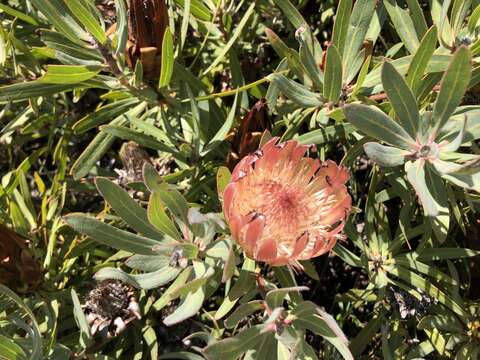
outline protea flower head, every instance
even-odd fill
[[[243,158],[237,165],[233,171],[230,182],[225,189],[223,195],[225,217],[229,223],[233,239],[238,242],[248,257],[274,265],[290,265],[301,267],[298,261],[312,258],[328,252],[332,249],[338,239],[343,237],[342,232],[346,219],[351,209],[351,198],[345,185],[350,176],[346,169],[329,160],[324,162],[304,156],[311,145],[301,145],[295,140],[279,143],[279,138],[272,138],[260,149],[254,153]]]

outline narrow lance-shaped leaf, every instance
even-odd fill
[[[124,126],[114,125],[104,125],[100,127],[101,131],[113,136],[126,140],[133,141],[137,143],[141,144],[146,147],[168,153],[174,153],[175,155],[175,150],[150,136],[139,132],[130,128]],[[123,116],[128,119],[127,115]]]
[[[49,23],[53,24],[56,29],[57,30],[66,36],[75,43],[82,44],[82,41],[88,41],[89,35],[83,30],[72,16],[72,15],[62,0],[31,0],[32,4],[48,19]]]
[[[340,0],[337,7],[333,29],[332,38],[332,42],[337,48],[340,54],[343,55],[343,53],[348,33],[351,12],[352,10],[352,0]]]
[[[164,205],[161,200],[159,195],[157,193],[153,193],[150,197],[148,205],[147,215],[150,222],[159,230],[171,237],[175,240],[180,240],[181,236],[172,220],[170,218],[165,211]]]
[[[435,134],[443,127],[460,103],[469,84],[471,73],[471,56],[467,47],[461,46],[455,54],[449,66],[442,79],[439,92],[433,110],[433,118],[435,122],[433,133]]]
[[[432,173],[430,169],[426,170],[424,160],[421,159],[414,162],[407,162],[405,165],[405,170],[407,174],[407,178],[414,188],[423,207],[425,215],[430,217],[433,229],[435,233],[441,242],[445,239],[449,226],[449,217],[448,200],[446,197],[446,191],[440,177]]]
[[[107,202],[110,204],[117,215],[121,217],[131,228],[148,237],[162,239],[164,235],[155,230],[149,222],[147,215],[147,211],[143,208],[134,200],[130,196],[125,190],[111,181],[105,178],[97,177],[95,183],[99,191]]]
[[[415,139],[417,135],[419,127],[419,109],[415,98],[403,77],[398,72],[392,64],[386,62],[383,64],[382,75],[382,81],[384,89],[395,112],[396,118],[400,124],[408,133],[411,137]]]
[[[425,211],[425,215],[434,217],[438,215],[439,211],[440,205],[436,202],[433,196],[430,192],[426,184],[425,175],[425,171],[424,164],[422,160],[417,160],[414,162],[407,162],[405,165],[405,170],[407,174],[407,178],[412,185]]]
[[[326,54],[326,58],[324,78],[324,96],[329,100],[334,103],[335,103],[339,100],[341,93],[343,79],[342,70],[342,62],[341,57],[336,47],[333,44],[328,47]]]
[[[395,147],[385,146],[375,142],[369,142],[364,145],[364,149],[366,153],[369,158],[377,163],[381,166],[386,167],[392,167],[401,165],[405,163],[406,159],[406,155],[408,155],[408,151],[400,149]]]
[[[392,21],[396,31],[405,46],[411,54],[415,53],[419,45],[419,41],[417,35],[414,23],[411,18],[408,10],[402,8],[393,0],[385,0],[384,3],[386,9]]]
[[[315,58],[307,44],[305,39],[301,34],[300,39],[301,45],[299,51],[300,60],[313,84],[318,91],[323,92],[323,74],[321,71],[320,66],[316,63]]]
[[[119,269],[113,268],[103,268],[96,273],[94,277],[97,281],[101,281],[109,279],[119,280],[137,288],[146,290],[156,288],[164,285],[174,280],[180,273],[182,269],[170,266],[165,266],[159,270],[152,272],[143,274],[133,275],[127,273]]]
[[[381,111],[374,107],[361,104],[349,104],[344,107],[344,112],[347,119],[352,124],[366,134],[391,145],[399,147],[403,149],[411,149],[415,143],[414,139],[396,122]]]
[[[459,33],[464,23],[465,18],[469,12],[472,4],[472,0],[455,0],[451,12],[450,18],[452,19],[452,24],[453,30],[455,34]]]
[[[474,33],[475,29],[477,26],[478,22],[480,19],[480,5],[477,5],[471,14],[468,21],[468,29],[470,33]]]
[[[427,23],[420,4],[419,4],[418,0],[406,0],[410,16],[414,24],[418,38],[422,38],[427,31]]]
[[[350,23],[348,29],[344,52],[342,57],[345,68],[348,69],[350,65],[354,62],[356,56],[362,45],[368,30],[372,18],[375,11],[376,1],[368,0],[357,0],[353,8],[350,18]]]
[[[116,28],[117,32],[117,45],[115,51],[115,55],[117,56],[125,51],[128,35],[127,7],[124,0],[115,0],[115,5],[117,20]]]
[[[204,155],[212,150],[217,147],[220,143],[224,141],[226,136],[232,127],[235,119],[235,115],[236,111],[239,92],[236,92],[234,100],[231,109],[225,121],[225,122],[215,135],[209,142],[202,151],[202,155]]]
[[[160,244],[160,242],[149,238],[144,237],[125,231],[116,228],[91,217],[81,214],[70,214],[64,217],[66,223],[80,233],[89,236],[98,242],[116,249],[128,251],[134,253],[149,255],[154,255],[155,253],[152,249],[153,246]]]
[[[159,88],[168,86],[170,82],[173,73],[174,59],[174,54],[173,39],[172,34],[169,27],[167,27],[164,33],[162,44],[161,69],[159,81]]]
[[[262,334],[265,327],[264,323],[259,325],[255,325],[246,329],[234,336],[214,343],[206,347],[203,352],[207,359],[213,360],[217,359],[228,360],[236,360],[243,354],[262,340]]]
[[[434,24],[427,32],[422,39],[419,46],[412,59],[406,76],[407,82],[410,86],[414,94],[418,95],[419,90],[421,81],[426,69],[429,62],[436,48],[437,40],[437,29]]]
[[[72,287],[71,291],[71,295],[73,304],[73,312],[75,320],[80,329],[80,343],[85,347],[90,344],[91,338],[91,334],[89,325],[85,315],[81,307],[80,300],[75,290]]]
[[[74,15],[80,22],[89,32],[100,44],[104,44],[106,42],[107,38],[104,30],[101,26],[98,20],[93,15],[88,8],[83,3],[81,0],[69,0],[65,1],[66,6],[67,5]]]
[[[310,91],[300,84],[296,82],[291,80],[280,74],[275,74],[268,75],[268,79],[276,86],[291,100],[295,103],[300,106],[307,107],[318,107],[324,104],[320,95]]]
[[[168,326],[178,323],[198,313],[202,305],[205,298],[205,286],[201,286],[193,292],[189,292],[172,314],[166,317],[163,321],[164,324]],[[194,269],[195,277],[198,278],[204,276],[207,270],[205,263],[200,262],[196,261],[198,262],[194,262]]]
[[[463,142],[468,120],[467,116],[465,113],[464,117],[460,130],[452,141],[442,146],[440,151],[443,152],[453,152],[457,150],[461,145]]]
[[[252,2],[248,9],[245,12],[243,17],[238,24],[237,28],[235,30],[226,45],[222,49],[215,59],[205,71],[204,69],[203,75],[207,74],[221,62],[223,58],[227,53],[241,34],[243,30],[253,13],[255,8],[255,2]]]

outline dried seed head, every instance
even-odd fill
[[[92,334],[101,333],[108,337],[117,335],[123,331],[128,323],[135,319],[141,319],[139,306],[135,298],[133,290],[131,287],[117,280],[104,280],[88,293],[84,307],[88,323],[91,327]]]
[[[130,300],[131,288],[119,281],[115,280],[105,280],[96,286],[94,289],[89,292],[87,299],[87,309],[105,318],[112,319],[123,314],[127,310]]]

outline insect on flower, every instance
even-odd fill
[[[223,193],[225,217],[229,223],[232,236],[244,250],[248,257],[274,265],[291,265],[301,269],[300,261],[321,255],[330,251],[338,239],[343,238],[342,231],[351,209],[351,198],[345,185],[350,176],[346,169],[329,160],[322,163],[317,159],[304,156],[311,145],[301,145],[295,140],[278,143],[279,138],[273,138],[254,153],[243,158],[233,171],[231,179]]]

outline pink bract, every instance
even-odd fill
[[[233,171],[231,179],[223,194],[225,216],[230,226],[232,236],[244,250],[248,257],[274,265],[290,265],[301,267],[298,260],[304,260],[321,255],[330,251],[338,239],[343,238],[342,231],[351,209],[351,198],[345,185],[349,177],[348,170],[329,160],[322,163],[318,160],[304,156],[310,145],[301,145],[296,141],[288,141],[278,144],[279,138],[273,138],[254,153],[243,158]]]

